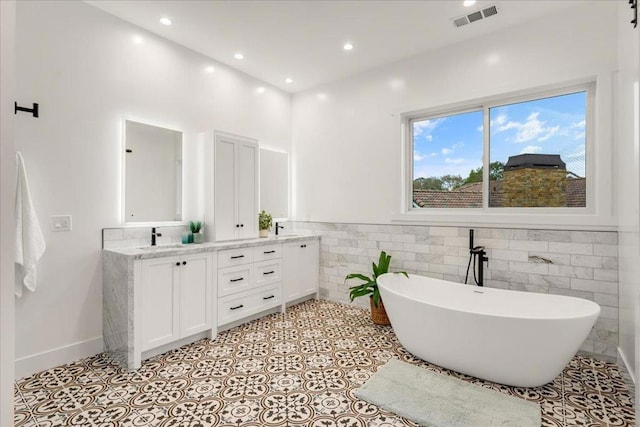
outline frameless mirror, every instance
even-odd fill
[[[274,218],[285,219],[289,217],[289,177],[288,154],[281,152],[264,149],[260,149],[260,209],[269,212]]]
[[[145,222],[182,221],[182,132],[133,121],[126,119],[125,124],[124,159],[124,222]]]

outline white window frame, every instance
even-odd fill
[[[598,219],[599,207],[596,195],[596,181],[602,175],[596,166],[597,141],[596,136],[596,114],[597,102],[596,97],[597,87],[594,78],[585,80],[489,97],[438,107],[401,113],[402,161],[402,182],[401,213],[393,217],[394,222],[446,225],[466,225],[494,227],[498,224],[514,228],[548,228],[552,226],[564,229],[589,229],[610,230],[615,229],[612,221]],[[586,190],[586,207],[565,208],[561,207],[538,208],[524,207],[489,207],[489,132],[489,108],[586,91],[585,142],[586,162],[585,166]],[[413,136],[412,125],[414,121],[431,119],[478,110],[483,110],[483,208],[413,208]],[[607,168],[606,164],[597,164],[602,169]]]

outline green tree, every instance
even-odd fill
[[[490,177],[490,180],[501,180],[503,177],[504,165],[501,161],[490,162],[490,169],[489,173]],[[468,177],[465,179],[463,184],[468,184],[476,182],[482,182],[483,176],[483,166],[471,170]]]
[[[450,191],[462,186],[464,182],[463,178],[459,175],[445,175],[439,178],[442,182],[443,189]]]
[[[421,177],[413,180],[413,190],[436,190],[443,191],[443,183],[441,179],[436,177]]]

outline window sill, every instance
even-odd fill
[[[405,213],[393,215],[391,219],[391,223],[402,224],[429,225],[445,226],[526,229],[576,230],[585,231],[617,231],[618,227],[613,217],[603,217],[598,215],[586,213],[584,209],[577,209],[573,212],[551,214],[547,208],[539,214],[533,213],[524,213],[519,209],[511,209],[507,212],[496,212],[480,209],[443,209],[436,212],[429,210],[429,212],[411,211]]]

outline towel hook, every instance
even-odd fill
[[[32,113],[33,117],[39,117],[39,104],[37,103],[33,103],[33,108],[30,108],[18,106],[17,102],[14,102],[14,114],[17,114],[18,111],[29,112],[27,113]]]

